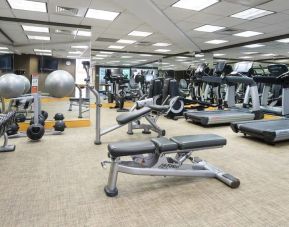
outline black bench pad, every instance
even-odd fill
[[[226,145],[226,139],[220,136],[213,134],[201,134],[197,135],[192,135],[180,136],[172,137],[171,140],[177,144],[178,144],[178,149],[181,150],[191,149],[202,148],[206,148],[218,146],[222,146]]]
[[[109,153],[114,157],[126,156],[135,155],[141,154],[154,153],[156,148],[155,147],[154,143],[150,141],[132,141],[127,142],[118,142],[109,144],[108,147]]]
[[[168,105],[149,105],[149,109],[150,107],[153,111],[162,112],[168,111],[168,110],[170,106]]]
[[[158,151],[160,152],[173,151],[178,149],[178,145],[176,143],[165,137],[162,137],[158,138],[154,138],[150,140],[155,144],[155,145]]]
[[[151,110],[151,109],[147,107],[144,107],[138,110],[135,110],[131,112],[121,114],[117,116],[116,120],[119,125],[123,125],[135,120],[136,120],[144,115],[149,113]]]

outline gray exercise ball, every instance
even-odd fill
[[[23,80],[20,79],[19,76],[11,73],[7,74],[6,74],[0,77],[0,96],[4,98],[15,98],[20,96],[24,93],[25,87],[25,83],[24,85]]]
[[[22,79],[22,80],[25,86],[24,94],[28,93],[30,89],[31,86],[30,83],[29,79],[25,76],[21,75],[18,76]]]
[[[73,91],[75,86],[74,79],[72,75],[66,71],[62,70],[57,70],[55,71],[54,71],[48,75],[45,81],[45,89],[51,96],[55,97],[60,98],[70,95]]]

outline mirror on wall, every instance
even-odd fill
[[[41,103],[42,109],[48,112],[48,119],[51,121],[56,113],[62,113],[66,119],[89,118],[89,110],[90,106],[89,93],[85,87],[87,77],[87,73],[83,68],[82,61],[90,61],[90,37],[91,33],[90,29],[86,29],[74,27],[68,27],[26,23],[1,21],[0,25],[3,32],[12,39],[13,43],[5,37],[0,37],[0,75],[9,73],[13,73],[25,76],[31,82],[38,77],[38,91],[42,94]],[[55,83],[59,85],[59,90],[64,89],[61,85],[66,78],[64,74],[71,75],[73,79],[73,89],[66,92],[65,97],[57,98],[51,96],[45,85],[45,81],[50,74],[55,74]],[[82,98],[81,109],[79,107],[79,100],[80,94]],[[27,115],[33,111],[27,110]],[[74,82],[76,85],[74,89]]]

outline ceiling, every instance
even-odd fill
[[[171,6],[178,0],[81,0],[37,0],[47,3],[47,13],[11,9],[6,0],[0,0],[0,13],[1,17],[35,20],[53,23],[62,23],[80,26],[91,26],[91,40],[92,57],[104,59],[93,59],[97,64],[106,65],[136,65],[154,61],[168,55],[181,54],[192,55],[196,52],[218,48],[286,34],[289,34],[289,0],[221,0],[217,3],[200,11],[190,10]],[[238,47],[215,51],[214,53],[225,54],[217,58],[240,59],[247,55],[242,52],[258,52],[258,54],[248,56],[254,60],[278,58],[285,58],[289,56],[288,44],[272,41],[265,46],[257,48]],[[8,23],[2,20],[0,24],[0,29],[12,39],[19,51],[29,52],[29,45],[38,43],[27,39],[27,34],[21,27],[21,23]],[[53,31],[62,28],[55,26],[49,26],[51,35],[50,43],[58,43],[57,48],[65,51],[69,49],[70,43],[86,41],[87,37],[71,36],[60,36]],[[252,20],[247,20],[231,17],[232,15],[253,7],[274,12],[269,15]],[[120,13],[115,20],[111,21],[88,18],[84,17],[89,8],[93,9],[111,11]],[[206,57],[202,58],[179,59],[175,57],[164,59],[163,62],[168,63],[167,68],[179,69],[195,61],[207,61]],[[112,45],[121,45],[125,47],[121,51],[130,53],[119,53],[109,54],[105,57],[97,57],[96,54],[101,55],[98,50],[115,51],[108,47]],[[224,26],[225,29],[211,33],[193,30],[204,25]],[[252,31],[264,33],[253,37],[241,37],[232,35],[244,31]],[[72,16],[65,12],[57,12],[57,6],[73,8],[78,11]],[[129,36],[128,34],[135,30],[153,33],[146,37]],[[0,42],[9,46],[13,46],[6,37],[0,34]],[[115,44],[120,39],[137,41],[132,44]],[[211,40],[226,40],[226,43],[216,44],[207,44]],[[168,47],[157,47],[152,45],[156,43],[170,43]],[[157,55],[156,49],[167,49],[171,51]],[[154,56],[142,56],[136,52],[154,53]],[[261,54],[276,54],[269,56],[265,56]],[[132,58],[122,58],[126,55]]]

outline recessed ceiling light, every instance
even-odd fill
[[[248,9],[244,11],[231,15],[231,17],[238,18],[242,19],[251,20],[262,17],[268,15],[273,14],[274,12],[261,9],[253,8],[249,8],[251,9]]]
[[[246,45],[243,47],[250,48],[256,48],[266,46],[262,44],[252,44],[250,45]]]
[[[86,13],[85,17],[90,18],[102,20],[107,20],[112,21],[120,14],[119,12],[115,12],[100,10],[92,9],[88,9],[87,13]]]
[[[287,38],[283,39],[277,40],[277,42],[285,43],[289,43],[289,38]]]
[[[215,57],[224,56],[226,54],[220,53],[216,53],[212,55]]]
[[[200,11],[220,1],[218,0],[197,0],[199,1],[193,0],[181,0],[172,5],[172,7],[176,7],[186,9],[198,11]]]
[[[159,52],[163,53],[171,51],[172,50],[166,49],[157,49],[153,51],[158,52]]]
[[[224,29],[225,27],[210,25],[206,25],[193,29],[197,31],[208,32],[213,32]]]
[[[242,56],[238,58],[245,59],[250,59],[254,57],[251,56]]]
[[[50,39],[50,37],[48,36],[38,36],[28,35],[28,37],[27,35],[28,39],[35,40],[40,40],[49,41]]]
[[[137,61],[143,62],[146,62],[148,60],[144,59],[141,59]]]
[[[105,58],[97,57],[93,57],[94,60],[103,60]]]
[[[136,31],[133,31],[128,34],[130,36],[135,36],[146,37],[152,34],[151,32]]]
[[[204,54],[195,54],[195,57],[200,58],[200,57],[204,57]]]
[[[78,54],[78,55],[83,53],[79,51],[71,51],[67,53],[72,54]]]
[[[177,59],[176,61],[180,62],[187,61],[185,59]]]
[[[107,54],[113,54],[114,52],[105,51],[101,51],[98,53]]]
[[[121,61],[115,60],[110,62],[116,63],[119,63]]]
[[[148,54],[140,54],[140,56],[147,57],[153,56],[154,55]]]
[[[127,40],[121,39],[117,41],[117,43],[130,44],[132,44],[136,42],[135,40]]]
[[[85,49],[89,47],[85,45],[77,45],[75,46],[71,46],[71,48],[76,49]]]
[[[74,32],[75,35],[75,32],[77,36],[83,36],[87,37],[91,36],[91,32],[89,31],[84,31],[78,30],[80,31]]]
[[[242,52],[242,54],[249,55],[254,54],[258,54],[260,52]]]
[[[35,32],[49,33],[49,29],[48,27],[34,26],[22,25],[22,27],[24,31]]]
[[[24,0],[7,0],[9,4],[12,9],[23,10],[30,11],[45,12],[46,14],[47,10],[47,7],[45,2],[32,1]]]
[[[67,56],[67,58],[77,58],[77,56]]]
[[[266,54],[262,54],[262,56],[268,57],[272,56],[276,56],[277,55],[272,53],[268,53]]]
[[[47,49],[34,49],[34,52],[40,52],[47,53],[51,53],[51,50]]]
[[[229,41],[223,40],[209,40],[211,41],[207,41],[204,43],[213,44],[220,44],[228,42]]]
[[[153,46],[157,46],[162,47],[170,46],[172,44],[168,43],[157,43],[153,44]]]
[[[8,48],[6,47],[0,47],[0,50],[8,50]]]
[[[277,61],[282,63],[283,62],[288,62],[288,60],[286,59],[282,59],[284,60],[279,60]]]
[[[132,56],[121,56],[121,58],[132,58]]]
[[[260,35],[265,33],[250,31],[244,31],[244,32],[233,34],[235,36],[246,37],[250,37]]]
[[[121,64],[124,66],[131,66],[131,64]]]
[[[36,55],[45,56],[52,56],[52,53],[36,53]]]
[[[182,59],[187,59],[189,57],[182,56],[178,56],[175,58]]]
[[[124,46],[111,45],[107,48],[114,49],[122,49],[126,47]]]
[[[94,56],[99,57],[108,57],[108,55],[97,54]]]

